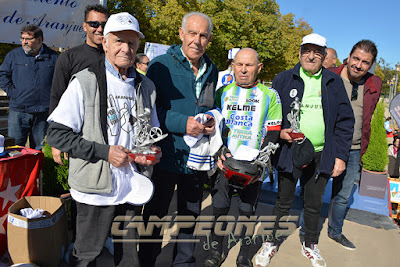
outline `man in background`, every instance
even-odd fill
[[[144,75],[146,75],[147,70],[150,62],[149,58],[144,54],[142,53],[138,54],[137,54],[135,58],[135,64],[136,70],[140,73]]]
[[[51,84],[53,77],[54,69],[58,56],[56,52],[48,48],[43,42],[43,32],[37,25],[28,25],[21,28],[21,42],[22,46],[12,50],[6,56],[0,68],[0,87],[6,92],[9,99],[8,130],[8,136],[14,138],[16,145],[25,146],[28,138],[30,147],[39,150],[43,147],[43,142],[48,126],[46,121],[48,116],[49,108]]]
[[[328,48],[327,51],[327,53],[322,65],[326,68],[335,67],[336,65],[337,58],[337,54],[336,50],[332,48]]]

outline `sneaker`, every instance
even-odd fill
[[[346,249],[350,250],[354,250],[356,249],[355,245],[342,234],[338,237],[335,237],[327,236],[331,239],[335,241],[340,244],[340,245]]]
[[[236,262],[236,266],[239,267],[253,267],[252,261],[248,258],[240,255],[237,258]]]
[[[203,267],[217,267],[221,266],[225,259],[224,255],[219,252],[216,250],[211,250],[211,251],[204,261]]]
[[[277,245],[276,247],[272,242],[265,242],[262,244],[262,248],[256,256],[255,260],[256,264],[257,267],[264,267],[268,266],[272,257],[274,256],[278,249]]]
[[[309,259],[310,259],[313,267],[325,267],[327,266],[325,261],[320,254],[320,252],[317,244],[311,244],[311,247],[306,247],[304,242],[302,246],[302,254]]]

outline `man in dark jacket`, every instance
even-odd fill
[[[48,116],[50,92],[54,69],[58,56],[56,52],[48,48],[43,42],[43,33],[41,29],[35,25],[28,25],[21,28],[21,39],[22,46],[11,51],[7,54],[0,68],[0,88],[4,90],[10,100],[8,122],[8,136],[13,137],[16,145],[24,146],[29,135],[30,147],[39,150],[43,147],[43,142],[47,128],[47,124],[46,120]]]
[[[343,81],[354,112],[355,119],[354,132],[352,139],[351,148],[345,172],[336,179],[333,180],[332,199],[329,215],[329,221],[328,236],[333,240],[337,242],[347,249],[351,250],[355,250],[355,245],[345,237],[342,233],[343,222],[347,212],[347,204],[355,182],[360,181],[361,171],[361,159],[368,147],[371,130],[371,119],[373,114],[381,92],[382,82],[380,78],[368,72],[375,61],[377,56],[377,49],[375,44],[369,40],[361,40],[353,46],[348,58],[348,62],[336,68],[328,69],[340,75]]]
[[[313,33],[304,37],[299,52],[300,63],[293,68],[280,73],[274,78],[272,86],[279,94],[281,99],[283,120],[281,134],[281,149],[277,165],[279,183],[278,195],[273,213],[276,217],[272,238],[272,242],[265,242],[256,258],[258,266],[267,266],[278,248],[279,240],[277,233],[281,217],[287,215],[294,200],[296,184],[300,177],[304,188],[304,204],[305,240],[302,244],[302,254],[311,260],[312,266],[326,266],[326,262],[319,253],[318,245],[318,227],[320,210],[322,206],[322,198],[327,181],[331,176],[336,177],[344,171],[351,143],[351,137],[353,132],[354,116],[341,79],[338,75],[326,70],[322,65],[327,47],[325,38],[317,34]],[[299,124],[299,130],[305,135],[304,139],[294,137],[292,126],[289,122],[294,113],[291,109],[295,104],[296,97],[301,101]]]
[[[147,221],[152,214],[161,218],[167,214],[176,184],[178,189],[178,215],[191,215],[196,217],[201,212],[202,190],[204,180],[207,175],[205,171],[197,171],[189,169],[186,165],[190,149],[183,139],[184,133],[195,137],[202,133],[211,134],[215,127],[206,127],[194,119],[195,114],[204,113],[214,107],[215,88],[218,76],[218,69],[204,53],[211,38],[212,22],[210,18],[204,14],[196,12],[190,12],[184,16],[179,33],[182,45],[174,45],[170,47],[166,54],[153,59],[147,71],[147,76],[155,83],[157,91],[157,111],[162,129],[169,134],[161,143],[163,154],[161,161],[155,169],[152,178],[155,185],[155,191],[152,200],[144,206],[144,220]],[[174,266],[195,266],[194,250],[195,242],[177,243],[174,258]],[[140,253],[141,265],[147,267],[154,266],[157,257],[161,250],[161,242],[151,243],[140,243]],[[181,230],[177,238],[186,240],[193,239],[193,228]],[[159,239],[160,228],[155,228],[152,234],[152,239]]]
[[[73,75],[95,63],[96,65],[103,56],[104,58],[104,52],[102,46],[102,39],[104,27],[109,15],[109,10],[105,7],[99,4],[94,5],[90,5],[85,8],[83,28],[86,33],[86,42],[83,44],[70,49],[62,53],[57,61],[54,72],[50,97],[50,101],[49,114],[56,108],[61,97],[67,87],[70,80]],[[54,161],[62,165],[61,154],[60,150],[52,148],[52,153]]]

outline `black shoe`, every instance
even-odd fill
[[[330,236],[328,237],[335,241],[341,245],[346,249],[350,250],[354,250],[356,249],[355,245],[342,234],[338,237],[332,237]]]
[[[252,261],[249,258],[242,256],[239,255],[237,258],[236,263],[237,267],[253,267]]]
[[[219,252],[216,250],[211,250],[209,254],[204,261],[203,266],[204,267],[219,267],[223,263],[225,259],[224,255]]]
[[[305,241],[305,234],[300,232],[299,235],[300,242],[302,245]]]

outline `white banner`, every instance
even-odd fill
[[[99,0],[10,0],[0,0],[0,43],[13,43],[20,44],[20,31],[23,26],[30,24],[34,24],[40,27],[44,34],[44,43],[51,47],[56,47],[69,48],[84,43],[86,36],[82,26],[84,19],[84,10],[87,5],[99,4]]]
[[[170,46],[156,43],[145,42],[145,48],[144,52],[149,59],[150,61],[154,58],[160,55],[165,54]]]

